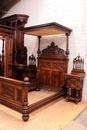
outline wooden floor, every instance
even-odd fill
[[[28,93],[28,100],[29,104],[32,104],[38,101],[50,96],[56,93],[54,92],[45,90],[42,90],[38,91],[32,91]]]
[[[84,110],[80,112],[76,117],[77,118],[75,118],[66,125],[62,130],[87,130],[87,107],[83,109]]]
[[[29,121],[25,122],[22,120],[21,116],[22,116],[21,114],[10,109],[2,105],[0,105],[0,129],[3,130],[60,130],[62,129],[76,117],[87,105],[87,103],[83,102],[79,102],[77,105],[73,102],[66,102],[64,98],[59,99],[50,103],[47,105],[30,114],[30,118]],[[33,98],[30,95],[29,93],[29,98]],[[34,95],[36,96],[35,98],[38,96]]]

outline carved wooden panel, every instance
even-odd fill
[[[22,90],[17,89],[17,101],[22,102]]]
[[[5,105],[6,106],[15,110],[18,111],[23,114],[22,118],[25,122],[26,121],[29,119],[29,114],[28,99],[28,89],[30,82],[29,84],[28,80],[25,79],[24,81],[15,80],[10,78],[2,77],[0,75],[0,103]]]
[[[2,84],[2,88],[3,92],[2,90],[2,95],[6,96],[12,99],[14,99],[14,88],[9,86],[5,84],[6,85]]]
[[[39,82],[40,84],[49,85],[57,87],[65,85],[64,84],[64,74],[66,74],[62,71],[56,70],[46,70],[48,69],[44,70],[46,69],[41,69],[39,72]]]
[[[67,70],[67,64],[68,62],[66,57],[65,54],[64,50],[60,48],[57,48],[59,47],[54,45],[56,44],[52,42],[51,45],[44,49],[42,51],[38,61],[39,73],[39,85],[41,85],[41,88],[47,89],[49,92],[49,90],[53,91],[57,91],[58,92],[60,88],[60,87],[64,86],[65,82],[65,80],[64,76]],[[45,87],[42,87],[43,86]]]

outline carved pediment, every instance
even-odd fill
[[[60,54],[65,55],[65,53],[63,49],[57,47],[59,46],[55,45],[55,43],[53,41],[50,46],[47,46],[47,48],[43,49],[41,54],[47,55],[50,54],[55,55]]]

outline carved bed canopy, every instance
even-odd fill
[[[23,33],[26,34],[36,36],[39,38],[38,47],[38,53],[37,51],[38,55],[39,58],[40,50],[40,39],[42,36],[49,35],[64,34],[66,35],[66,54],[68,58],[69,51],[69,47],[68,49],[69,44],[68,46],[69,42],[68,39],[69,41],[68,37],[70,34],[72,30],[72,29],[66,27],[62,25],[55,22],[50,22],[52,23],[49,23],[38,25],[27,27],[23,29],[22,30]]]

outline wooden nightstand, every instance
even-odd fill
[[[66,84],[67,92],[66,101],[72,100],[75,101],[76,105],[80,100],[81,102],[82,96],[83,83],[85,74],[83,67],[84,63],[84,60],[79,56],[77,56],[73,61],[73,68],[70,74],[65,74]]]

